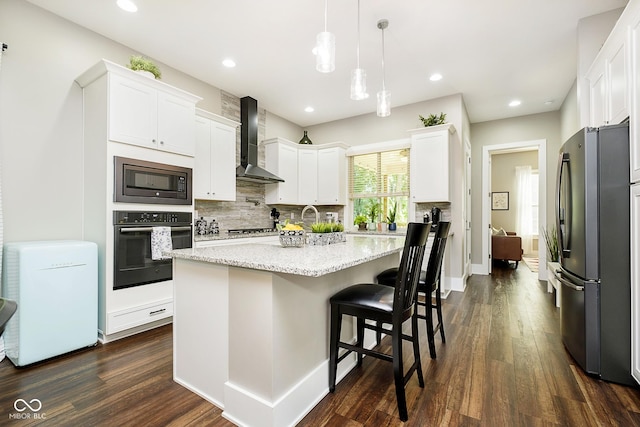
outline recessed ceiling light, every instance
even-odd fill
[[[434,82],[437,81],[441,80],[443,77],[442,75],[438,73],[435,73],[431,75],[429,79]]]
[[[122,9],[128,12],[136,12],[138,9],[135,3],[131,0],[117,0],[117,5]]]
[[[544,102],[544,105],[552,105],[554,102],[554,100],[548,100]]]
[[[228,68],[232,68],[236,66],[236,65],[235,61],[229,58],[225,59],[222,62],[223,65]]]
[[[511,107],[515,107],[521,105],[521,101],[519,100],[512,100],[508,105]]]
[[[314,108],[310,106],[308,106],[303,110],[308,113],[314,112]]]

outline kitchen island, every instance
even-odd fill
[[[174,304],[174,380],[222,409],[224,417],[237,425],[258,426],[291,426],[301,420],[328,392],[329,297],[341,289],[356,283],[372,282],[380,271],[398,264],[405,237],[371,237],[347,236],[347,242],[324,246],[306,246],[302,248],[282,248],[276,239],[272,242],[192,249],[175,250],[168,253],[173,256]],[[342,378],[355,364],[355,356],[339,364],[338,379]],[[347,340],[356,334],[345,318],[342,338]],[[367,342],[374,342],[370,335]]]

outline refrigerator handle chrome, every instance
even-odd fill
[[[565,163],[569,164],[570,160],[569,153],[561,152],[559,155],[557,171],[556,190],[556,218],[559,241],[562,257],[569,258],[571,252],[568,248],[570,245],[570,236],[565,235],[569,228],[567,222],[570,221],[571,212],[566,212],[561,206],[562,171]]]
[[[579,286],[565,279],[558,275],[557,274],[557,279],[563,284],[577,291],[582,291],[584,290],[584,286]]]

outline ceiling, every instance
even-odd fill
[[[316,34],[324,29],[324,0],[318,0],[135,0],[139,12],[131,14],[118,8],[115,0],[28,0],[34,4],[129,47],[136,51],[240,97],[251,96],[259,101],[259,106],[302,127],[369,113],[376,114],[376,93],[382,86],[382,37],[376,21],[388,18],[389,26],[385,31],[385,85],[391,91],[392,113],[395,107],[458,93],[462,94],[472,123],[543,112],[558,110],[576,77],[577,25],[579,19],[625,6],[628,0],[405,0],[361,0],[360,5],[360,64],[367,72],[368,99],[356,102],[350,99],[350,70],[356,67],[357,23],[357,0],[331,0],[328,4],[328,30],[336,35],[336,70],[327,74],[316,72],[313,52]],[[224,68],[220,62],[229,56],[238,64],[234,69]],[[429,76],[436,71],[445,77],[436,83],[430,81]],[[523,103],[515,108],[506,106],[514,98]],[[316,110],[310,114],[303,110],[312,105]]]

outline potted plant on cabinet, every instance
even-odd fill
[[[130,58],[130,62],[128,66],[131,70],[135,71],[151,73],[155,79],[161,79],[161,73],[158,67],[150,60],[142,56],[132,55]]]
[[[388,230],[391,231],[396,231],[397,227],[396,221],[397,207],[397,202],[395,199],[390,206],[387,218],[388,226]]]
[[[420,119],[425,127],[429,127],[444,124],[446,123],[446,114],[441,112],[440,115],[437,115],[431,114],[427,117],[426,118],[420,115],[419,116]]]
[[[357,215],[354,220],[354,225],[357,225],[359,230],[363,231],[366,230],[367,224],[367,217],[364,215]]]

